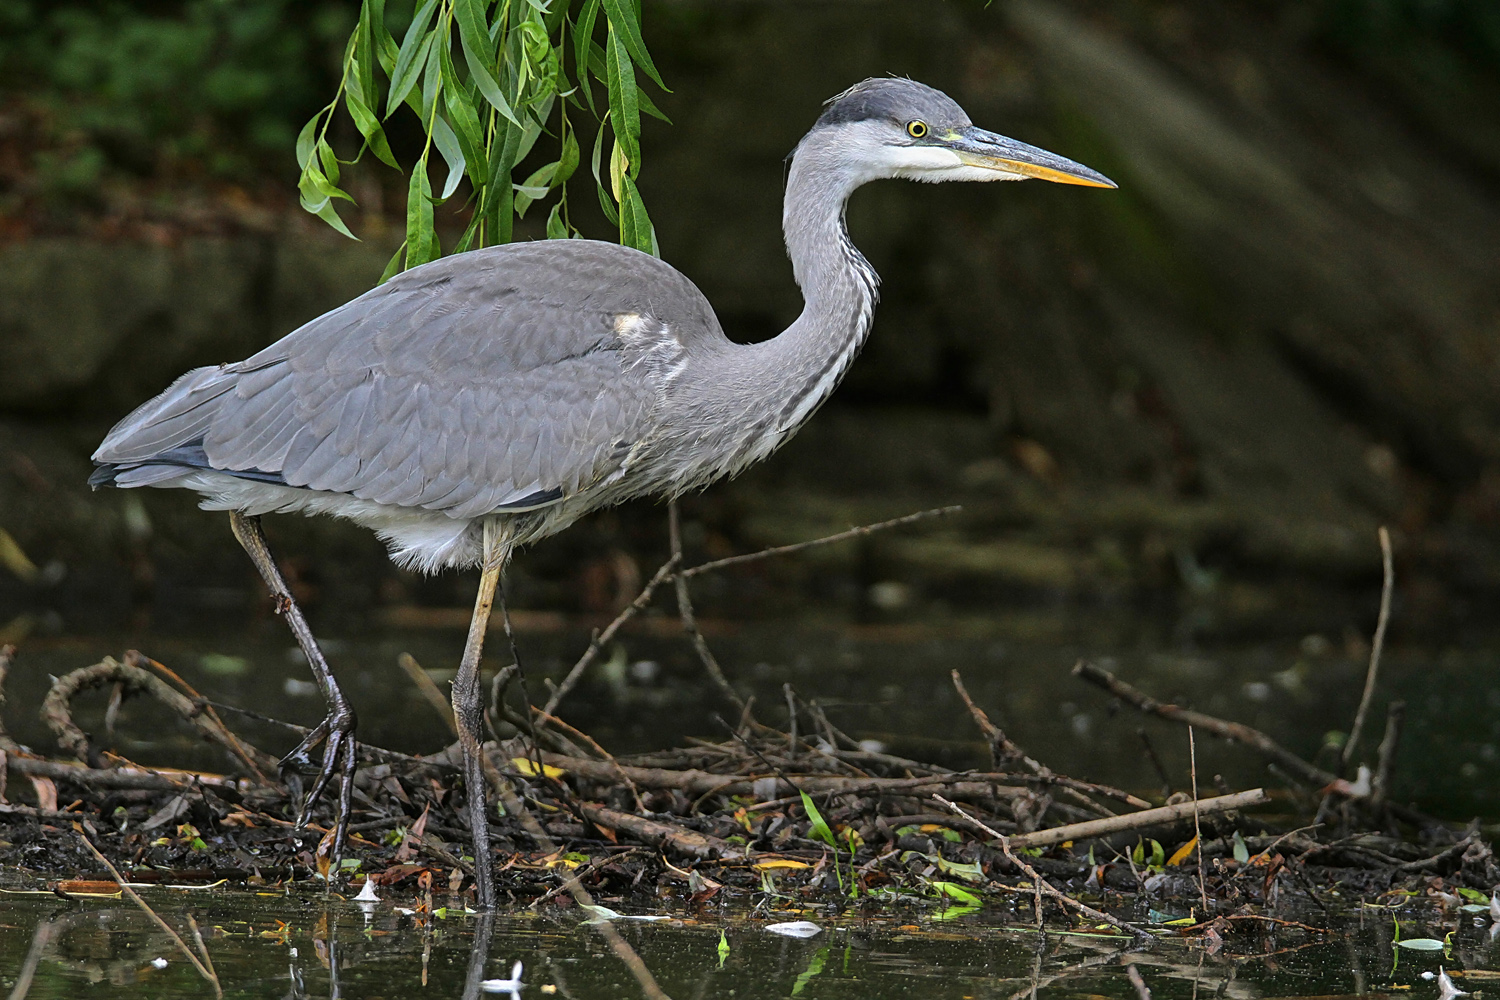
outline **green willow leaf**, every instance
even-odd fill
[[[482,214],[476,210],[471,215],[470,221],[459,241],[454,246],[452,253],[457,254],[465,252],[471,249],[479,231],[482,221]]]
[[[385,0],[364,0],[364,9],[368,11],[373,38],[375,55],[383,70],[389,78],[398,59],[399,49],[387,27],[385,19]],[[378,106],[378,100],[373,100],[367,103],[367,107],[374,108]]]
[[[646,48],[634,6],[631,0],[601,0],[611,26],[623,34],[625,44],[632,58],[659,87],[670,93],[656,69]]]
[[[460,43],[472,81],[486,101],[504,118],[517,125],[521,122],[511,104],[506,98],[494,74],[489,67],[494,63],[495,47],[490,28],[485,21],[485,0],[454,0],[454,16],[459,25]]]
[[[437,0],[426,0],[413,19],[402,42],[395,65],[391,72],[391,86],[387,102],[386,117],[392,115],[405,100],[415,86],[427,62],[429,51],[436,38],[437,32],[428,30],[433,14],[437,7]]]
[[[965,887],[956,883],[944,881],[932,881],[927,884],[939,894],[955,900],[962,904],[973,906],[982,905],[982,898]]]
[[[562,218],[563,203],[560,201],[553,206],[546,223],[546,235],[548,239],[566,239],[569,235],[567,227]]]
[[[346,105],[355,124],[368,146],[381,161],[398,170],[401,169],[389,146],[387,139],[376,115],[361,100],[356,93],[349,91],[346,95]]]
[[[601,158],[605,125],[608,119],[608,114],[601,122],[594,142],[591,160],[592,172],[601,210],[611,225],[618,226],[620,222],[619,216],[609,192],[601,175]]]
[[[436,258],[437,241],[434,226],[432,194],[428,172],[428,158],[424,155],[416,164],[410,180],[407,203],[406,243],[407,247],[406,268],[413,268]]]
[[[418,110],[421,121],[430,128],[435,115],[440,92],[442,86],[441,61],[443,47],[434,33],[434,44],[430,46],[423,72],[421,98]]]
[[[607,76],[604,47],[595,41],[591,41],[588,47],[588,67],[591,74],[601,82],[606,80]]]
[[[586,0],[574,29],[575,69],[578,85],[582,91],[590,111],[597,115],[591,88],[588,81],[591,51],[594,46],[592,39],[599,10],[599,0]]]
[[[512,178],[513,167],[518,160],[524,130],[517,125],[503,120],[497,123],[499,127],[490,149],[490,175],[483,194],[482,210],[485,214],[488,241],[495,244],[509,242],[513,231],[514,193]]]
[[[521,183],[515,186],[515,214],[523,219],[525,213],[532,203],[546,197],[556,182],[556,178],[560,165],[560,161],[554,161],[536,170]]]
[[[391,278],[402,269],[402,259],[406,249],[406,244],[404,240],[393,254],[378,280],[376,285],[383,284]]]
[[[465,174],[466,160],[458,138],[445,118],[437,115],[433,121],[433,141],[449,169],[440,200],[445,200],[452,196]]]
[[[355,86],[346,91],[351,97],[356,96],[367,108],[378,104],[378,89],[374,75],[375,51],[374,26],[371,0],[363,0],[360,15],[353,38],[353,50],[350,68]]]
[[[627,162],[630,176],[637,176],[640,164],[640,125],[638,91],[629,55],[623,40],[612,24],[608,33],[609,45],[607,49],[607,80],[612,126]]]
[[[566,183],[576,170],[580,160],[580,151],[575,132],[570,129],[564,137],[563,146],[556,173],[551,182],[555,186]]]
[[[641,112],[649,115],[669,124],[672,124],[671,120],[658,108],[644,90],[638,90],[638,97]]]
[[[472,89],[464,84],[459,78],[448,47],[440,49],[440,61],[443,89],[443,99],[450,123],[457,134],[466,158],[471,165],[471,175],[481,178],[487,177],[488,171],[484,148],[484,131]]]
[[[810,837],[821,841],[831,846],[837,846],[832,830],[815,805],[811,797],[804,791],[798,791],[805,811],[811,823]]]
[[[353,202],[353,198],[328,180],[316,164],[311,164],[304,170],[299,181],[299,191],[304,195],[304,207],[311,205],[320,206],[329,199],[338,198]],[[316,208],[308,207],[309,211],[316,213]]]
[[[299,134],[296,141],[296,158],[299,168],[303,170],[307,168],[313,154],[317,140],[315,135],[317,126],[324,113],[320,112],[308,121]]]
[[[655,232],[639,191],[633,179],[626,175],[622,177],[624,198],[621,204],[622,242],[652,256],[660,256],[660,251]],[[630,238],[626,240],[623,236],[627,215],[629,219]]]
[[[339,161],[326,140],[319,138],[316,149],[324,176],[328,179],[331,184],[337,185],[340,177]]]
[[[332,227],[337,231],[348,238],[358,240],[338,215],[330,202],[326,202],[322,208],[314,214]]]

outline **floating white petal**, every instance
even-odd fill
[[[776,923],[766,925],[764,929],[769,932],[785,936],[800,938],[808,938],[821,933],[822,928],[808,920]]]

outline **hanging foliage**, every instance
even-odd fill
[[[424,137],[421,153],[410,169],[405,238],[381,279],[444,254],[434,223],[434,207],[454,197],[467,177],[470,220],[452,253],[511,241],[514,219],[552,198],[546,224],[548,239],[577,236],[568,211],[567,183],[580,164],[579,117],[593,134],[592,171],[601,207],[624,244],[656,255],[657,239],[636,182],[641,166],[641,113],[665,118],[638,84],[637,71],[666,90],[641,37],[639,0],[420,0],[399,44],[386,25],[385,0],[363,0],[359,20],[346,48],[338,93],[302,129],[297,144],[302,207],[352,238],[335,205],[353,199],[340,185],[341,169],[368,153],[400,171],[382,125],[405,107],[419,118]],[[364,141],[354,160],[340,159],[328,140],[329,126],[341,102]],[[514,171],[540,141],[554,146],[557,157],[518,180]],[[447,167],[440,189],[434,190],[431,167]],[[597,101],[594,82],[603,84],[608,100]]]

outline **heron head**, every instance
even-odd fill
[[[831,99],[804,143],[817,138],[817,145],[853,173],[855,184],[888,176],[928,182],[1015,180],[1033,178],[1074,185],[1113,188],[1117,185],[1100,173],[1064,157],[974,126],[963,109],[943,92],[905,78],[869,78]]]

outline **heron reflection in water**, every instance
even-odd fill
[[[1104,176],[1071,160],[974,126],[962,108],[942,92],[911,80],[868,79],[832,99],[792,156],[784,197],[783,234],[805,308],[783,333],[761,343],[739,344],[727,339],[707,299],[682,273],[650,255],[609,243],[570,239],[512,244],[471,251],[419,266],[310,322],[243,362],[193,370],[114,427],[94,455],[93,485],[183,487],[202,493],[204,509],[229,511],[233,531],[263,576],[312,667],[329,714],[281,763],[316,776],[301,810],[301,824],[336,774],[340,778],[336,851],[347,833],[355,759],[355,718],[272,558],[258,521],[267,512],[331,513],[374,529],[398,565],[429,573],[448,567],[481,567],[480,588],[452,698],[460,735],[480,908],[494,905],[480,744],[480,655],[497,581],[515,548],[560,531],[587,513],[637,496],[673,497],[736,473],[782,446],[836,388],[870,332],[879,278],[848,238],[844,206],[854,190],[872,180],[990,181],[1032,178],[1095,187],[1116,186]]]

